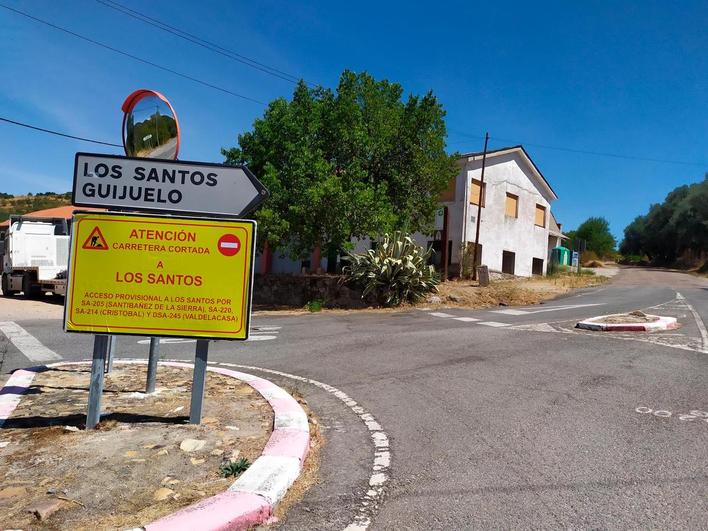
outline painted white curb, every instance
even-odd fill
[[[236,480],[228,490],[232,492],[240,492],[260,495],[265,498],[271,505],[275,505],[284,495],[299,475],[301,466],[300,459],[293,457],[262,455]]]

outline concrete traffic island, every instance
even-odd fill
[[[158,370],[157,392],[147,395],[142,392],[145,379],[145,361],[116,361],[116,367],[106,378],[102,419],[96,430],[84,430],[89,370],[89,363],[62,363],[16,371],[0,392],[0,528],[69,527],[171,529],[239,529],[270,520],[274,508],[300,474],[311,444],[308,415],[294,397],[266,379],[220,367],[209,367],[202,425],[188,424],[186,415],[189,409],[190,363],[162,362]]]
[[[632,312],[621,314],[612,314],[595,317],[581,321],[576,324],[576,328],[594,331],[617,332],[649,332],[676,329],[679,325],[675,317],[662,316],[647,314],[638,310]]]

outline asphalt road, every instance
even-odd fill
[[[339,388],[375,416],[391,442],[392,462],[384,500],[380,507],[366,507],[363,514],[372,517],[371,529],[568,528],[647,528],[704,529],[708,526],[708,422],[699,416],[708,413],[708,344],[703,323],[708,322],[708,281],[677,272],[625,269],[609,284],[528,308],[416,310],[390,313],[357,312],[255,317],[256,340],[238,344],[217,341],[210,349],[210,360],[273,369],[309,378]],[[327,443],[322,455],[321,482],[287,513],[282,529],[343,529],[359,514],[370,477],[374,449],[369,433],[359,418],[336,397],[318,387],[276,375],[259,373],[303,394],[320,418]],[[575,331],[572,327],[579,318],[642,308],[679,318],[682,329],[656,334],[612,334]],[[86,358],[91,352],[91,336],[63,334],[58,320],[17,318],[15,322],[64,359]],[[2,372],[32,364],[13,344],[4,340]],[[119,340],[119,356],[146,357],[147,347],[140,338],[126,337]],[[163,356],[191,360],[195,343],[162,344]]]

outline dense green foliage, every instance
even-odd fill
[[[405,302],[416,302],[428,293],[437,289],[440,279],[433,266],[428,264],[432,249],[426,251],[407,236],[400,232],[396,232],[391,236],[385,235],[375,248],[364,253],[348,253],[348,265],[342,269],[346,280],[363,288],[363,297],[373,294],[381,305],[397,306]]]
[[[608,257],[612,255],[615,249],[616,241],[610,232],[609,223],[604,217],[590,217],[575,230],[566,232],[569,239],[567,245],[572,249],[578,249],[577,240],[586,240],[586,250],[594,252],[599,257]]]
[[[166,140],[177,137],[177,124],[172,116],[161,114],[159,112],[153,114],[148,118],[141,122],[134,124],[134,117],[131,113],[128,118],[127,137],[126,142],[128,146],[133,146],[137,153],[148,152],[152,149],[167,142]]]
[[[624,229],[624,238],[620,246],[620,252],[625,255],[647,256],[653,263],[670,264],[687,255],[689,259],[699,258],[708,251],[708,173],[702,182],[678,187],[668,194],[663,203],[652,205],[647,214],[636,218]]]
[[[413,232],[429,228],[433,221],[438,197],[457,172],[455,158],[445,153],[446,133],[443,108],[431,92],[423,96],[410,95],[403,101],[403,87],[388,81],[378,81],[368,74],[344,71],[335,91],[321,87],[310,88],[303,81],[296,87],[291,101],[280,98],[270,103],[263,117],[254,122],[253,131],[238,136],[239,147],[222,150],[227,164],[246,163],[270,191],[271,196],[254,216],[259,223],[259,237],[294,258],[307,256],[316,245],[321,245],[327,255],[346,249],[352,237],[374,236],[395,230]]]
[[[25,196],[13,196],[12,194],[0,193],[0,221],[6,220],[12,215],[19,215],[31,212],[70,204],[71,196],[70,192],[59,194],[51,192],[34,194],[30,193]]]

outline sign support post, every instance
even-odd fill
[[[117,336],[111,335],[107,345],[106,367],[105,372],[109,373],[112,371],[114,358],[117,344]]]
[[[101,404],[101,399],[104,382],[104,369],[109,339],[107,335],[95,335],[94,342],[93,355],[90,384],[87,416],[86,423],[86,429],[94,429],[100,420]]]
[[[203,399],[205,388],[209,340],[198,339],[196,346],[195,359],[190,409],[190,423],[195,424],[200,424],[202,416]]]
[[[156,377],[159,353],[159,338],[155,337],[150,338],[149,356],[147,372],[146,394],[152,393],[155,391],[156,381]]]

